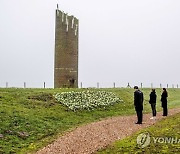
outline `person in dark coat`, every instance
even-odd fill
[[[138,86],[134,86],[135,91],[134,94],[134,104],[137,115],[138,121],[137,120],[136,124],[142,124],[143,115],[142,110],[143,112],[143,99],[144,101],[143,93],[139,90]]]
[[[167,100],[168,94],[166,88],[163,88],[163,93],[162,91],[161,99],[163,111],[163,116],[167,116],[168,115],[167,104]]]
[[[156,117],[156,100],[157,96],[155,90],[156,89],[152,89],[152,92],[150,94],[150,98],[149,103],[151,104],[152,112],[153,117],[149,119],[155,119]]]

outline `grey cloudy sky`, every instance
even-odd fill
[[[180,62],[180,0],[87,0],[0,0],[0,86],[4,87],[6,82],[9,82],[9,86],[16,86],[23,87],[23,82],[27,82],[27,87],[42,87],[45,80],[48,87],[53,87],[54,48],[55,18],[55,14],[56,4],[59,3],[59,9],[64,11],[79,18],[80,23],[79,44],[79,82],[83,82],[84,87],[94,87],[98,81],[101,87],[112,86],[114,81],[119,86],[126,86],[129,81],[131,85],[140,85],[141,81],[147,87],[152,83],[157,86],[161,83],[165,86],[168,82],[170,86],[173,84],[180,84],[180,74],[179,70]]]

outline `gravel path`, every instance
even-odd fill
[[[143,124],[141,125],[137,125],[133,123],[135,123],[137,119],[136,115],[128,116],[122,116],[109,118],[101,121],[88,124],[77,128],[71,132],[70,132],[59,138],[53,143],[45,147],[44,148],[37,152],[37,154],[89,154],[94,152],[108,145],[117,140],[123,139],[124,138],[143,128],[145,128],[151,125],[152,125],[161,119],[166,117],[162,117],[162,112],[158,112],[156,120],[150,120],[151,114],[145,114],[143,118]],[[176,109],[173,109],[169,110],[169,116],[180,112],[180,108]]]

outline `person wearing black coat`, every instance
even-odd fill
[[[161,99],[163,111],[163,116],[167,116],[168,115],[167,104],[167,100],[168,94],[166,88],[163,88],[163,93],[162,91]]]
[[[143,108],[143,101],[144,99],[143,94],[138,88],[138,86],[134,86],[135,91],[134,94],[134,104],[137,115],[138,121],[137,120],[136,124],[142,124],[143,112],[142,114]]]
[[[157,96],[155,90],[156,89],[152,89],[152,92],[150,94],[150,98],[149,103],[151,104],[152,112],[153,117],[149,119],[155,119],[156,115],[156,100]]]

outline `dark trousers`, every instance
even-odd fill
[[[151,104],[152,112],[153,116],[156,116],[156,104],[154,103]]]
[[[138,120],[137,123],[142,123],[143,115],[142,110],[136,110]]]
[[[167,106],[163,106],[163,116],[167,116],[168,113]]]
[[[162,104],[163,112],[163,116],[167,116],[168,112],[167,105],[167,101],[163,101]]]

